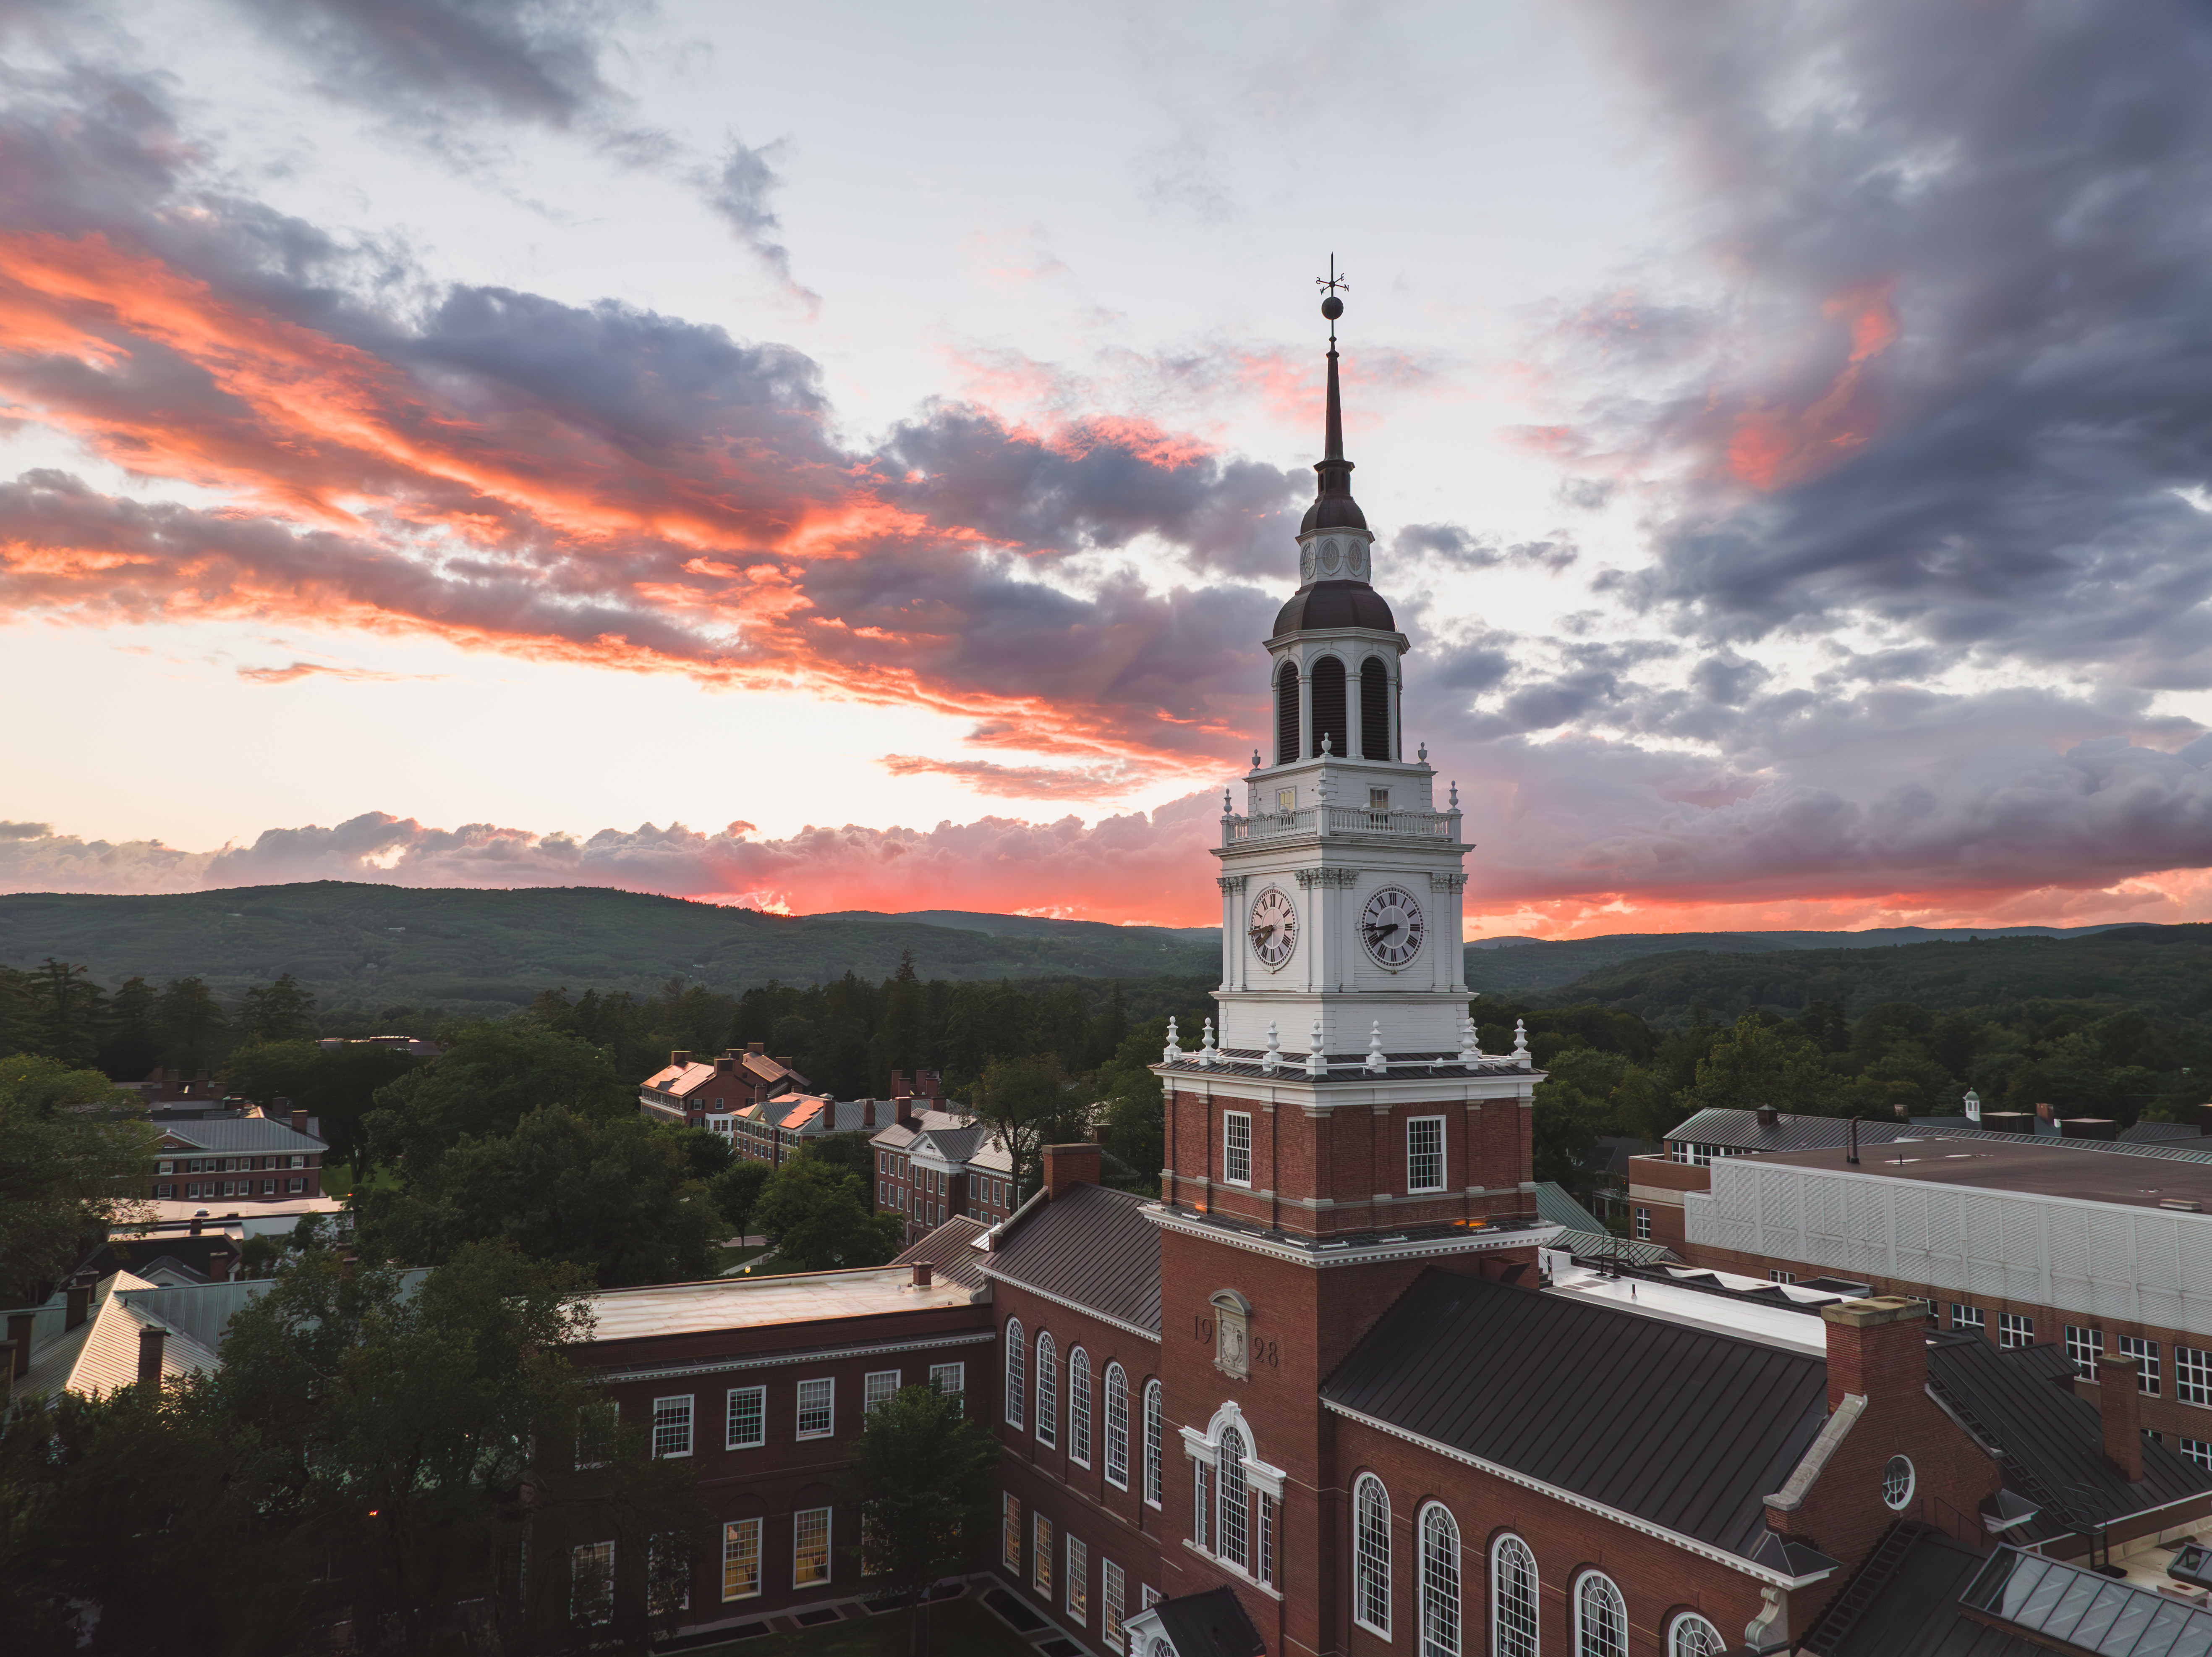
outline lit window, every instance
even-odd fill
[[[1522,1538],[1509,1533],[1498,1538],[1492,1550],[1492,1643],[1497,1657],[1537,1657],[1539,1581],[1536,1561]]]
[[[1115,1562],[1108,1559],[1101,1561],[1101,1639],[1109,1650],[1118,1652],[1122,1648],[1126,1581],[1122,1568]]]
[[[798,1386],[797,1437],[802,1440],[831,1435],[834,1431],[834,1379],[801,1380]]]
[[[1444,1118],[1438,1116],[1410,1118],[1407,1124],[1407,1188],[1409,1192],[1441,1191],[1446,1187],[1446,1161],[1444,1147]]]
[[[1912,1464],[1905,1456],[1896,1455],[1890,1458],[1885,1466],[1882,1485],[1882,1497],[1885,1504],[1893,1511],[1903,1511],[1911,1502],[1916,1482]]]
[[[655,1399],[653,1411],[653,1454],[656,1458],[685,1457],[692,1453],[693,1396],[688,1395]]]
[[[1577,1597],[1577,1657],[1628,1657],[1627,1620],[1624,1600],[1617,1587],[1601,1573],[1588,1572],[1580,1579]]]
[[[615,1542],[609,1540],[578,1545],[572,1550],[572,1621],[588,1625],[605,1624],[611,1620],[613,1611],[613,1579]]]
[[[1058,1382],[1056,1343],[1048,1331],[1040,1331],[1036,1343],[1035,1435],[1040,1442],[1050,1447],[1057,1444],[1057,1414],[1056,1399]]]
[[[726,1601],[757,1597],[762,1591],[763,1520],[755,1518],[724,1525],[722,1599]]]
[[[1226,1182],[1249,1187],[1251,1183],[1251,1117],[1248,1112],[1224,1112],[1224,1178]]]
[[[1069,1617],[1079,1627],[1086,1625],[1088,1621],[1088,1589],[1089,1572],[1087,1544],[1071,1533],[1066,1538],[1066,1550],[1065,1607]]]
[[[863,1405],[864,1416],[890,1400],[900,1388],[902,1371],[891,1370],[868,1373],[865,1377]]]
[[[760,1386],[731,1389],[726,1395],[726,1449],[759,1447],[765,1443],[765,1388]]]
[[[1054,1531],[1051,1521],[1041,1513],[1032,1515],[1032,1585],[1049,1605],[1052,1592]]]
[[[1006,1570],[1018,1577],[1020,1572],[1022,1540],[1020,1502],[1009,1492],[1002,1492],[1002,1564]]]
[[[794,1516],[793,1587],[828,1584],[831,1573],[831,1508],[823,1507],[798,1512]]]
[[[1128,1461],[1128,1406],[1126,1374],[1121,1364],[1109,1364],[1103,1379],[1105,1429],[1105,1455],[1104,1475],[1107,1482],[1120,1489],[1127,1489]]]
[[[1390,1623],[1390,1536],[1389,1498],[1381,1481],[1370,1472],[1358,1479],[1354,1492],[1353,1612],[1358,1623],[1388,1637]]]
[[[1422,1514],[1420,1526],[1420,1657],[1460,1657],[1462,1620],[1460,1546],[1459,1529],[1451,1513],[1440,1503],[1431,1503]]]

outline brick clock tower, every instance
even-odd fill
[[[1438,811],[1425,752],[1403,752],[1401,661],[1410,643],[1372,584],[1374,538],[1352,494],[1344,448],[1334,322],[1344,310],[1333,278],[1322,309],[1331,323],[1319,488],[1297,537],[1302,584],[1279,612],[1271,637],[1272,765],[1255,752],[1243,815],[1225,799],[1220,858],[1224,943],[1218,1018],[1191,1051],[1174,1034],[1157,1068],[1167,1100],[1162,1201],[1146,1213],[1162,1228],[1162,1376],[1167,1447],[1161,1483],[1168,1533],[1161,1587],[1170,1599],[1230,1587],[1273,1654],[1337,1652],[1348,1622],[1352,1513],[1317,1388],[1355,1341],[1425,1268],[1533,1282],[1537,1243],[1551,1234],[1534,1217],[1528,1057],[1479,1052],[1462,969],[1461,818],[1455,797]]]

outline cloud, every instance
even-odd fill
[[[447,675],[403,673],[295,660],[287,666],[270,667],[238,667],[237,676],[250,682],[264,685],[283,685],[317,676],[353,682],[390,682],[441,679]]]
[[[1100,800],[1122,797],[1154,780],[1118,764],[1073,768],[1032,765],[1010,766],[981,760],[939,760],[924,757],[890,754],[877,762],[893,776],[939,775],[956,778],[979,794],[1022,799],[1062,797],[1073,800]]]
[[[792,276],[789,251],[777,238],[781,223],[770,204],[770,196],[785,181],[771,163],[786,146],[782,140],[755,149],[731,135],[720,163],[702,180],[707,203],[728,222],[740,241],[769,268],[792,297],[802,302],[811,313],[819,309],[820,295],[797,283]]]
[[[19,822],[0,819],[0,840],[28,840],[51,838],[53,832],[52,825],[45,823]]]

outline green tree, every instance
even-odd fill
[[[1157,1191],[1158,1173],[1164,1160],[1164,1105],[1160,1080],[1148,1067],[1157,1061],[1165,1041],[1166,1019],[1150,1020],[1123,1037],[1092,1079],[1093,1091],[1114,1155],[1139,1174],[1144,1190]]]
[[[862,1568],[915,1605],[910,1622],[909,1652],[926,1657],[929,1648],[927,1593],[939,1579],[971,1570],[980,1556],[994,1515],[1001,1451],[993,1434],[967,1416],[963,1398],[921,1385],[904,1387],[870,1412],[850,1457],[847,1486],[860,1511]]]
[[[307,1040],[254,1042],[231,1051],[217,1072],[227,1089],[273,1112],[280,1099],[311,1113],[330,1148],[330,1160],[360,1166],[363,1124],[379,1090],[419,1068],[424,1061],[384,1047],[350,1043],[328,1049]]]
[[[228,1020],[219,1002],[201,978],[189,977],[168,981],[161,994],[155,1020],[163,1045],[163,1063],[195,1076],[210,1068],[227,1044]]]
[[[807,1271],[884,1264],[902,1250],[904,1228],[898,1215],[872,1213],[860,1182],[851,1175],[803,1153],[782,1164],[765,1186],[753,1210],[752,1221],[775,1250],[775,1264],[786,1270]]]
[[[428,1164],[412,1163],[404,1188],[357,1191],[354,1200],[363,1246],[404,1265],[428,1265],[456,1257],[471,1243],[503,1238],[534,1258],[589,1269],[601,1288],[702,1278],[716,1272],[723,1222],[703,1183],[693,1177],[679,1134],[632,1116],[609,1120],[589,1118],[563,1106],[530,1112],[505,1136],[467,1139]]]
[[[159,992],[144,978],[133,976],[119,987],[108,1004],[106,1028],[100,1043],[99,1066],[110,1076],[126,1081],[143,1080],[161,1064],[162,1047],[159,1027]]]
[[[1534,1178],[1559,1184],[1581,1200],[1588,1202],[1594,1185],[1590,1166],[1597,1139],[1610,1123],[1613,1112],[1613,1095],[1635,1066],[1622,1054],[1589,1048],[1571,1048],[1555,1054],[1548,1064],[1547,1078],[1534,1089],[1532,1128]]]
[[[469,1024],[454,1032],[441,1057],[378,1090],[366,1127],[373,1159],[409,1172],[433,1162],[465,1136],[498,1136],[510,1134],[526,1114],[542,1106],[557,1106],[584,1118],[604,1120],[636,1114],[636,1078],[620,1075],[606,1052],[587,1041],[524,1022],[486,1022]]]
[[[239,1026],[248,1039],[264,1042],[283,1042],[306,1039],[314,1033],[312,1014],[317,999],[303,989],[289,970],[270,985],[249,987],[244,996],[238,1020]]]
[[[1836,1113],[1839,1083],[1811,1043],[1795,1030],[1754,1012],[1745,1014],[1712,1044],[1710,1051],[1696,1064],[1696,1082],[1680,1100],[1685,1115],[1706,1108],[1752,1109],[1768,1105],[1791,1113],[1825,1115]]]
[[[752,1234],[756,1206],[775,1170],[766,1162],[737,1159],[708,1182],[709,1196],[735,1235],[741,1237]]]
[[[1043,1145],[1087,1134],[1086,1114],[1074,1101],[1057,1063],[1050,1057],[999,1060],[988,1068],[975,1088],[974,1114],[1006,1145],[1012,1156],[1018,1197],[1034,1191],[1041,1175],[1041,1154]]]
[[[77,1069],[53,1058],[21,1054],[0,1060],[0,1293],[7,1305],[21,1306],[39,1298],[138,1202],[149,1196],[158,1134],[143,1119],[131,1115],[135,1102],[96,1070]]]
[[[48,956],[35,973],[35,1026],[41,1051],[74,1065],[88,1065],[96,1059],[98,1049],[97,1026],[102,1012],[103,990],[90,980],[88,967],[70,964]]]

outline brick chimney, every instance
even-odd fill
[[[726,1054],[718,1057],[714,1061],[714,1067],[718,1075],[726,1075],[732,1070],[736,1061]]]
[[[304,1108],[292,1108],[289,1112],[290,1124],[294,1131],[305,1136],[307,1132],[308,1112]]]
[[[1884,1296],[1826,1305],[1821,1311],[1826,1325],[1828,1410],[1833,1413],[1848,1393],[1875,1400],[1923,1393],[1926,1384],[1925,1308],[1918,1300],[1896,1296]]]
[[[2137,1359],[2121,1354],[2100,1354],[2096,1364],[2104,1455],[2132,1483],[2143,1478],[2142,1444],[2140,1380]]]
[[[942,1097],[940,1073],[934,1069],[917,1069],[915,1075],[916,1091],[932,1101]]]
[[[786,1070],[793,1069],[793,1057],[787,1055],[775,1057],[774,1063]]]
[[[1757,1107],[1756,1118],[1759,1126],[1763,1129],[1771,1129],[1778,1125],[1778,1112],[1776,1107],[1770,1105],[1763,1105]]]
[[[163,1327],[150,1325],[140,1330],[137,1380],[141,1386],[151,1392],[158,1392],[161,1379],[164,1343],[170,1331]]]
[[[876,1100],[872,1098],[866,1098],[860,1101],[862,1108],[862,1127],[872,1129],[876,1126]]]
[[[221,1282],[228,1281],[231,1266],[235,1257],[228,1246],[220,1246],[210,1252],[208,1269],[211,1282]]]
[[[765,1056],[764,1042],[754,1041],[747,1044],[744,1052],[755,1056]]]
[[[894,1073],[895,1093],[893,1101],[896,1123],[912,1130],[919,1124],[915,1115],[913,1099],[902,1080]]]
[[[14,1349],[10,1368],[13,1378],[19,1379],[27,1373],[29,1366],[35,1313],[28,1312],[9,1313],[7,1319],[7,1338]]]
[[[927,1289],[932,1286],[933,1269],[932,1263],[926,1261],[912,1262],[912,1286],[919,1289]]]
[[[1099,1184],[1101,1164],[1100,1147],[1094,1143],[1071,1143],[1045,1146],[1042,1150],[1042,1183],[1048,1193],[1048,1201],[1054,1200],[1074,1185]]]
[[[196,1212],[190,1223],[189,1234],[197,1237],[203,1234],[203,1222],[207,1215],[206,1209]]]
[[[90,1280],[81,1278],[70,1281],[65,1289],[64,1331],[74,1331],[86,1321],[89,1313],[94,1287]]]
[[[691,1055],[688,1050],[672,1050],[670,1055],[670,1068],[680,1069],[689,1065]]]

